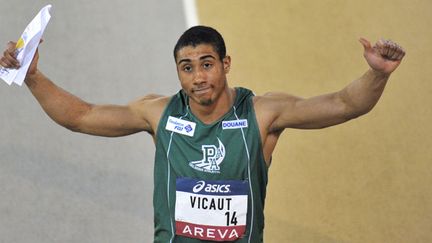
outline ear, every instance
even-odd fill
[[[224,71],[226,74],[229,73],[230,68],[231,64],[231,57],[228,55],[224,57],[222,61],[223,63]]]

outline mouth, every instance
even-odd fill
[[[206,87],[201,87],[195,88],[192,90],[194,94],[198,95],[202,95],[210,91],[211,89],[211,87],[209,86],[204,86]]]

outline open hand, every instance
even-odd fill
[[[398,67],[402,60],[405,55],[405,50],[400,46],[396,43],[390,40],[385,40],[381,39],[372,47],[370,42],[364,38],[359,39],[364,48],[364,56],[367,62],[372,69],[387,75],[391,73]]]

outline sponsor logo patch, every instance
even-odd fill
[[[235,129],[244,128],[248,127],[248,121],[245,119],[238,119],[240,120],[223,121],[222,124],[222,129]]]
[[[192,137],[194,136],[195,129],[196,123],[185,120],[180,119],[175,117],[169,116],[167,122],[166,126],[166,130],[170,131],[184,135]]]

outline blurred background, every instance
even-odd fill
[[[281,0],[276,1],[240,0],[220,0],[216,1],[197,1],[200,23],[217,27],[226,38],[228,52],[232,57],[232,66],[229,78],[232,86],[246,86],[252,88],[258,95],[270,91],[281,91],[304,97],[308,97],[338,90],[364,73],[369,68],[363,58],[363,49],[358,41],[358,37],[365,37],[374,43],[380,38],[391,38],[406,48],[407,54],[403,62],[392,76],[380,101],[369,114],[339,126],[315,131],[286,130],[279,141],[270,169],[266,213],[265,242],[323,243],[340,242],[358,243],[409,242],[423,243],[432,242],[432,124],[432,85],[430,81],[432,74],[432,34],[428,30],[432,22],[432,2],[425,0],[381,0],[347,1],[335,0],[313,1]]]
[[[259,1],[255,0],[197,0],[198,23],[216,27],[225,38],[228,53],[232,58],[232,68],[228,78],[231,86],[244,86],[252,89],[259,95],[269,91],[281,91],[305,97],[336,91],[360,76],[368,69],[358,37],[364,37],[375,43],[380,37],[394,39],[408,51],[399,69],[393,74],[379,103],[368,115],[341,125],[321,130],[285,130],[277,147],[270,170],[266,210],[265,242],[328,243],[432,242],[432,153],[431,96],[432,34],[428,30],[432,20],[432,2],[425,0],[342,1],[338,0],[310,1],[286,0]],[[152,198],[154,149],[150,135],[138,134],[122,138],[103,138],[73,133],[53,123],[39,106],[26,87],[9,86],[3,81],[0,85],[0,139],[0,242],[114,242],[151,242],[153,233]],[[0,43],[18,39],[25,27],[41,8],[49,3],[53,5],[51,21],[46,30],[40,50],[40,69],[60,86],[89,102],[123,104],[149,93],[172,94],[179,89],[172,52],[176,39],[189,26],[182,1],[155,0],[145,1],[124,0],[106,1],[2,1],[0,11]]]
[[[105,243],[151,242],[153,237],[153,211],[152,207],[154,146],[151,137],[143,133],[121,138],[105,138],[73,133],[54,123],[42,110],[27,88],[0,82],[1,101],[0,106],[0,243],[96,242]],[[179,90],[172,50],[178,37],[186,28],[182,2],[158,0],[142,1],[133,0],[95,1],[60,1],[26,0],[10,1],[0,0],[0,42],[3,49],[8,40],[17,40],[26,26],[44,5],[52,4],[52,17],[44,35],[44,42],[40,47],[40,69],[59,86],[89,102],[105,104],[124,104],[150,93],[171,94]]]

